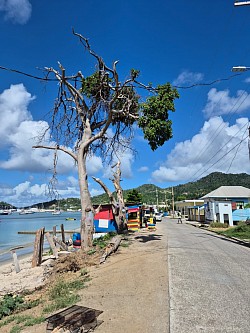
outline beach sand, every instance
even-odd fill
[[[20,268],[20,272],[16,273],[14,262],[9,260],[1,263],[0,268],[0,297],[8,293],[14,294],[19,293],[25,290],[30,291],[34,290],[45,284],[44,283],[49,272],[53,266],[53,261],[52,257],[45,257],[41,266],[33,268],[31,267],[32,263],[32,255],[28,254],[23,256],[18,259]]]

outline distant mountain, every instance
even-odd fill
[[[219,172],[214,172],[209,175],[198,180],[197,181],[179,185],[173,187],[174,197],[175,201],[189,199],[198,199],[221,186],[242,186],[250,188],[250,175],[244,173],[240,174],[226,174]],[[171,187],[167,188],[161,188],[152,184],[146,184],[135,188],[138,192],[142,194],[142,199],[143,203],[152,204],[156,204],[158,199],[158,203],[164,203],[168,200],[172,200],[172,194],[171,196],[172,189]],[[92,198],[94,204],[99,204],[104,202],[108,202],[108,198],[106,194],[101,194],[103,195],[96,196]],[[127,194],[131,189],[129,190],[124,190],[124,198],[126,199]]]
[[[250,189],[250,175],[245,173],[237,174],[226,174],[219,172],[215,172],[198,180],[197,181],[179,185],[173,187],[175,201],[190,199],[198,199],[221,186],[243,186]],[[142,202],[148,204],[164,204],[168,201],[172,201],[172,187],[165,188],[161,188],[152,184],[145,184],[135,188],[142,196]],[[57,207],[58,203],[61,209],[66,210],[67,208],[74,209],[80,209],[80,198],[69,198],[56,201],[54,200],[34,205],[31,207],[46,208],[50,208]],[[109,203],[107,194],[103,194],[92,197],[93,204],[100,204]],[[129,189],[124,191],[124,198],[126,199],[128,192],[133,189]]]

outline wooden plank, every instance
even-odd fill
[[[58,244],[63,250],[68,251],[68,246],[56,237],[54,235],[53,238],[54,243]]]
[[[53,255],[56,257],[54,258],[58,258],[58,252],[52,238],[48,232],[46,232],[45,235],[51,248],[53,252]]]
[[[97,326],[97,322],[96,317],[100,315],[104,311],[101,311],[85,307],[75,305],[71,307],[47,318],[46,317],[47,322],[47,326],[46,333],[67,332],[75,332],[76,329],[81,328],[87,328],[91,329]]]

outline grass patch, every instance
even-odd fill
[[[114,232],[110,232],[105,235],[93,240],[93,246],[97,246],[102,249],[103,248],[105,248],[110,240],[112,238],[118,234]]]
[[[211,228],[228,228],[228,224],[227,223],[213,222],[209,225]]]
[[[63,308],[68,307],[74,304],[80,300],[80,296],[76,293],[79,290],[84,288],[85,286],[85,282],[89,281],[89,278],[86,271],[85,271],[80,275],[85,277],[71,281],[66,281],[62,280],[57,282],[50,290],[49,295],[49,304],[43,308],[43,312],[46,313],[54,312],[55,311]]]
[[[0,327],[4,326],[12,322],[15,326],[12,327],[10,331],[10,333],[17,333],[21,332],[24,327],[31,326],[38,324],[39,324],[45,321],[45,317],[41,316],[39,317],[35,317],[28,315],[14,315],[4,320],[0,323]]]
[[[225,236],[238,238],[244,240],[249,240],[250,242],[250,225],[242,224],[240,225],[239,225],[224,231],[218,231],[218,233],[225,235]]]
[[[123,242],[125,241],[121,242],[120,246],[123,247],[127,248],[128,247],[133,243],[129,241]]]

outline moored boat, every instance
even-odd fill
[[[60,215],[61,213],[61,211],[56,211],[52,212],[52,215]]]

